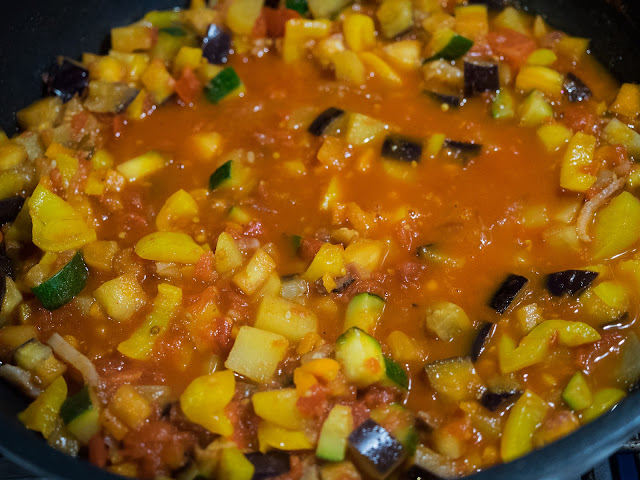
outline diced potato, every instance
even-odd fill
[[[640,113],[640,85],[628,83],[624,83],[620,88],[614,102],[609,108],[610,111],[619,114],[632,118],[636,118]]]
[[[218,238],[215,253],[216,270],[220,273],[228,273],[242,265],[244,258],[233,237],[228,232],[222,232]]]
[[[402,85],[402,79],[393,69],[390,65],[377,55],[370,52],[361,52],[360,58],[372,77],[378,78],[389,86],[398,86]]]
[[[22,109],[16,113],[16,118],[20,127],[26,130],[39,131],[45,128],[50,128],[56,123],[60,116],[63,108],[63,103],[60,97],[56,96],[50,96],[37,101]]]
[[[149,402],[144,396],[137,392],[133,386],[125,384],[119,387],[115,394],[110,401],[108,405],[108,409],[130,428],[135,429],[139,428],[152,414],[152,408]]]
[[[377,270],[383,262],[387,249],[386,245],[381,241],[366,239],[355,241],[344,250],[344,258],[345,264],[355,263],[360,267],[370,272]]]
[[[125,177],[128,181],[135,181],[150,175],[159,170],[165,167],[167,160],[164,156],[159,153],[154,151],[151,151],[124,162],[116,167],[116,170]]]
[[[470,5],[466,6],[460,6],[455,8],[455,16],[456,24],[455,28],[456,32],[465,37],[475,40],[480,37],[486,36],[489,31],[488,10],[486,5]]]
[[[586,53],[589,47],[590,40],[586,38],[575,37],[567,35],[563,35],[555,45],[555,50],[560,54],[573,62],[578,62]]]
[[[216,132],[205,132],[192,135],[188,140],[188,144],[189,152],[199,160],[209,162],[213,160],[221,153],[223,140],[221,135]]]
[[[529,21],[526,13],[519,11],[513,7],[509,6],[503,10],[500,14],[495,17],[493,21],[493,27],[496,29],[504,28],[514,30],[525,35],[529,35]]]
[[[282,53],[285,63],[293,63],[302,58],[306,49],[307,42],[312,39],[318,40],[328,36],[331,29],[332,22],[325,20],[292,19],[287,21],[285,28],[285,35],[283,41]]]
[[[164,62],[159,59],[154,59],[147,68],[142,75],[141,80],[142,83],[146,89],[153,97],[156,104],[161,104],[167,100],[175,91],[175,81],[168,71]]]
[[[265,383],[271,379],[279,364],[284,358],[289,344],[286,338],[278,334],[243,325],[239,330],[233,346],[225,363],[225,367],[256,382]]]
[[[552,124],[539,127],[536,133],[538,137],[542,142],[548,152],[556,151],[569,141],[573,135],[571,130],[561,124]]]
[[[15,142],[8,141],[0,144],[0,170],[6,170],[11,169],[23,163],[27,158],[27,153],[23,146]]]
[[[585,171],[593,162],[596,140],[594,136],[580,132],[575,133],[570,141],[562,161],[560,176],[560,186],[566,189],[581,192],[583,192],[590,188],[596,180],[595,176]]]
[[[356,146],[365,144],[379,137],[388,127],[382,122],[366,115],[355,113],[351,113],[349,116],[346,131],[346,138],[348,143]]]
[[[196,262],[204,252],[204,249],[199,245],[187,234],[175,232],[155,232],[140,239],[135,246],[135,251],[138,256],[147,260],[153,260],[158,262],[192,264]]]
[[[108,272],[112,270],[112,261],[119,248],[117,242],[113,241],[96,241],[86,245],[82,248],[83,256],[85,263],[90,267],[101,271]]]
[[[365,80],[365,69],[363,63],[355,52],[348,50],[335,53],[333,57],[333,63],[337,80],[356,85],[362,85]]]
[[[293,388],[286,388],[282,389],[254,393],[251,399],[255,413],[262,419],[284,428],[296,430],[300,430],[304,428],[306,424],[305,418],[301,414],[296,405],[298,398],[297,391]]]
[[[625,252],[640,240],[640,201],[632,194],[628,192],[623,192],[610,201],[608,205],[597,213],[593,229],[593,259],[598,260],[609,258]]]
[[[302,277],[309,282],[313,282],[321,278],[326,274],[336,277],[344,276],[346,272],[344,261],[344,249],[342,245],[334,245],[330,243],[324,243],[316,254],[312,262]]]
[[[244,269],[236,274],[233,278],[233,283],[241,289],[245,294],[250,295],[254,294],[266,281],[274,270],[276,266],[275,262],[271,256],[263,250],[259,249],[255,253]]]
[[[629,154],[637,160],[640,159],[640,134],[626,125],[618,119],[613,118],[608,123],[602,133],[602,138],[608,143],[612,145],[620,144],[626,147]]]
[[[182,46],[173,60],[172,72],[176,77],[180,75],[185,68],[190,68],[194,71],[198,69],[202,61],[202,49],[196,47]]]
[[[110,317],[118,321],[124,321],[130,319],[146,302],[146,296],[137,280],[136,276],[132,273],[128,273],[106,282],[99,287],[94,292],[94,296],[100,305]]]
[[[317,332],[317,319],[315,315],[302,306],[288,301],[280,297],[267,296],[262,301],[258,310],[254,327],[279,334],[285,337],[292,342],[299,342],[306,334]]]
[[[416,40],[403,40],[390,43],[382,48],[388,56],[389,60],[397,66],[406,69],[412,69],[419,68],[421,64],[421,58],[422,44]]]

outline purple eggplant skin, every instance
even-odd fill
[[[566,294],[571,296],[575,296],[587,289],[599,275],[598,272],[583,270],[565,270],[567,271],[555,272],[546,276],[546,286],[548,291],[555,296],[562,296]]]
[[[510,2],[507,0],[470,0],[469,3],[472,4],[482,4],[487,6],[491,10],[497,11],[501,11],[508,6]]]
[[[0,200],[0,226],[10,222],[14,221],[21,210],[25,201],[24,197],[20,196],[13,196]]]
[[[289,454],[281,451],[273,451],[266,453],[255,452],[246,454],[246,458],[254,465],[254,472],[252,480],[261,480],[284,475],[290,471],[290,458]]]
[[[203,56],[212,64],[219,65],[227,63],[231,48],[231,43],[232,39],[230,33],[215,24],[211,24],[208,29],[207,34],[203,40],[202,48]]]
[[[348,436],[348,446],[351,457],[358,468],[366,475],[376,480],[383,480],[406,460],[407,454],[402,445],[386,430],[372,419],[368,419]]]
[[[513,402],[520,396],[522,392],[517,391],[507,392],[499,392],[499,393],[487,391],[483,395],[480,400],[481,404],[488,410],[492,412],[497,410],[505,405],[509,402]]]
[[[329,107],[318,115],[310,125],[308,128],[308,132],[313,135],[318,137],[323,135],[328,127],[336,120],[344,115],[345,111],[341,109],[334,107]]]
[[[509,274],[502,283],[493,296],[489,304],[490,307],[500,314],[503,314],[508,308],[528,282],[528,278],[515,274]]]
[[[45,94],[51,96],[58,96],[65,103],[72,99],[77,94],[81,97],[89,85],[89,71],[78,64],[66,58],[60,57],[50,68],[48,72],[43,75],[43,79],[45,90]]]
[[[424,93],[432,98],[439,103],[448,105],[450,107],[456,108],[460,106],[464,103],[464,99],[458,96],[439,93],[434,91],[425,90]]]
[[[406,162],[419,162],[422,155],[422,145],[419,141],[399,135],[392,134],[386,137],[382,146],[381,156],[386,158]]]
[[[266,0],[264,4],[264,6],[269,8],[278,9],[280,6],[280,0]]]
[[[485,344],[491,335],[493,324],[489,322],[486,322],[481,325],[477,332],[476,336],[472,345],[471,356],[471,361],[475,363],[483,352],[485,348]]]
[[[449,480],[444,477],[442,477],[424,468],[417,465],[412,465],[405,473],[401,478],[405,480]]]
[[[568,73],[565,79],[564,84],[564,90],[570,102],[574,103],[583,101],[588,99],[592,96],[592,92],[589,88],[582,80],[572,73]]]
[[[498,68],[497,64],[485,62],[464,62],[464,93],[465,97],[471,97],[477,94],[487,92],[495,92],[499,90],[500,86]]]

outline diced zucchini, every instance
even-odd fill
[[[339,462],[345,459],[347,444],[347,439],[353,428],[353,420],[351,407],[341,405],[337,405],[332,408],[322,426],[316,449],[316,456],[321,459],[335,462]]]
[[[328,36],[331,29],[332,23],[328,20],[312,20],[301,18],[299,19],[291,19],[286,22],[285,31],[285,35],[283,40],[282,53],[283,59],[285,63],[293,63],[301,58],[306,50],[306,45],[310,39],[314,39],[318,40]],[[321,9],[333,3],[325,0],[312,0],[309,4],[310,9],[315,8]]]
[[[384,123],[366,115],[355,113],[349,114],[346,130],[346,139],[348,143],[355,146],[365,144],[379,137],[387,128],[387,127]]]
[[[409,388],[409,378],[404,368],[390,357],[384,356],[387,383],[394,386],[399,387],[406,390]]]
[[[247,179],[249,175],[248,169],[234,160],[229,160],[216,169],[209,179],[209,189],[213,190],[233,188],[240,188],[246,185]]]
[[[265,383],[271,379],[279,364],[285,356],[289,343],[285,337],[275,333],[248,326],[241,326],[232,348],[225,363],[225,367],[256,382]]]
[[[227,67],[215,76],[208,84],[205,89],[206,96],[209,102],[216,104],[226,98],[230,98],[234,96],[238,96],[244,92],[245,87],[235,70],[231,67]]]
[[[350,3],[351,3],[351,0],[307,0],[308,8],[311,12],[314,18],[331,18]]]
[[[633,130],[616,118],[612,118],[608,123],[602,133],[602,138],[608,143],[612,145],[624,145],[631,156],[637,160],[640,159],[640,134]]]
[[[222,274],[230,272],[242,265],[244,259],[243,255],[232,236],[227,232],[222,232],[219,236],[217,241],[215,255],[216,270]]]
[[[385,306],[385,301],[380,297],[372,293],[364,292],[353,297],[347,308],[343,332],[353,327],[357,327],[369,334],[373,334],[383,314]]]
[[[403,446],[407,451],[409,455],[414,455],[418,442],[418,433],[415,424],[415,417],[407,408],[394,402],[393,404],[382,406],[371,411],[371,418],[392,434]]]
[[[79,293],[84,289],[88,276],[88,269],[86,265],[81,251],[78,251],[64,267],[54,275],[39,285],[32,288],[33,292],[47,310],[56,310],[69,302]]]
[[[538,90],[533,90],[527,97],[519,109],[520,120],[523,125],[534,127],[538,126],[546,120],[553,117],[553,109],[551,105]]]
[[[442,360],[425,365],[425,371],[430,384],[436,393],[456,402],[478,399],[482,396],[486,388],[481,378],[477,373],[473,364],[469,358],[465,358],[456,357],[450,359]]]
[[[301,15],[305,15],[309,9],[307,0],[286,0],[285,4],[287,9],[297,11]]]
[[[574,411],[584,410],[590,406],[592,402],[592,396],[591,391],[584,375],[580,372],[576,372],[571,378],[562,393],[562,397],[566,404]]]
[[[502,90],[497,93],[492,102],[491,114],[494,119],[506,119],[513,118],[515,114],[514,107],[514,103],[513,98],[509,92],[505,90]]]
[[[299,342],[306,335],[317,331],[317,317],[311,312],[304,307],[298,304],[290,302],[282,298],[270,296],[266,296],[262,301],[258,310],[254,327],[279,334],[285,337],[292,342]]]
[[[43,385],[48,385],[65,372],[66,366],[56,359],[50,347],[34,339],[32,339],[19,347],[14,352],[14,361],[17,366],[37,375]]]
[[[336,359],[340,362],[343,367],[346,378],[360,388],[363,388],[383,379],[386,373],[385,366],[385,361],[381,347],[377,340],[370,336],[360,329],[356,327],[352,327],[340,336],[336,342]]]
[[[411,0],[384,0],[376,13],[382,32],[385,37],[390,39],[397,36],[411,28],[413,24],[413,6]]]
[[[89,388],[85,386],[75,395],[66,399],[60,410],[60,415],[70,432],[81,442],[85,445],[100,430],[99,415],[99,410],[92,400]]]
[[[593,402],[581,415],[581,420],[584,422],[589,422],[600,416],[608,411],[625,397],[626,393],[622,390],[615,388],[606,388],[596,392],[593,396]]]
[[[436,303],[427,308],[425,315],[425,320],[426,328],[436,334],[440,339],[449,341],[469,333],[473,327],[469,318],[462,308],[455,304],[445,301]]]
[[[454,60],[461,57],[466,54],[469,49],[473,46],[473,41],[447,28],[436,30],[431,41],[431,48],[433,52],[433,55],[424,61],[440,59],[447,60]]]

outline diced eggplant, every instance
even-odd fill
[[[476,94],[486,92],[494,92],[498,91],[500,87],[498,65],[486,62],[464,62],[464,93],[465,97],[470,97]]]
[[[421,142],[415,140],[407,137],[395,134],[393,134],[386,137],[382,146],[381,155],[386,158],[407,162],[420,161],[422,153],[422,146]]]
[[[518,391],[496,392],[490,391],[486,391],[483,395],[480,400],[481,404],[489,411],[493,412],[505,405],[513,402],[520,396],[522,392]]]
[[[548,291],[555,296],[561,296],[566,294],[571,296],[575,296],[587,289],[598,276],[597,272],[585,270],[566,270],[549,274],[546,279],[546,286]]]
[[[76,94],[82,96],[89,84],[89,71],[77,63],[66,58],[60,57],[50,68],[48,72],[43,75],[43,80],[46,94],[52,96],[57,96],[61,98],[63,102],[67,102],[73,98]]]
[[[207,59],[209,63],[219,65],[227,62],[231,47],[231,34],[217,25],[213,24],[208,27],[207,35],[204,37],[202,47],[203,57]]]
[[[21,196],[13,196],[0,200],[0,225],[4,225],[6,223],[14,221],[21,210],[23,206],[25,198]]]
[[[368,419],[351,433],[348,438],[349,449],[354,462],[364,474],[378,480],[384,479],[403,463],[407,455],[403,446],[391,434],[372,419]]]
[[[0,273],[0,305],[4,302],[4,298],[6,293],[7,284],[6,281],[6,277],[4,274]]]
[[[13,263],[10,257],[7,255],[5,247],[3,243],[0,247],[0,275],[4,274],[5,276],[9,277],[14,278],[14,274]]]
[[[493,324],[489,322],[482,324],[477,333],[472,345],[471,358],[472,362],[476,362],[479,357],[483,352],[485,348],[485,344],[491,335]]]
[[[404,478],[408,480],[447,480],[459,477],[450,460],[446,458],[442,455],[422,445],[418,447],[415,456],[414,465],[408,469]]]
[[[139,92],[139,90],[124,83],[114,82],[92,81],[89,85],[89,91],[88,96],[83,105],[89,110],[98,113],[120,113],[125,110],[130,103],[135,99]]]
[[[356,278],[351,275],[347,274],[346,276],[335,279],[336,283],[336,287],[330,292],[332,293],[341,293],[350,285],[355,282]]]
[[[568,97],[569,101],[574,103],[589,99],[592,95],[592,93],[588,86],[579,78],[572,73],[568,73],[566,78],[564,82],[564,90]]]
[[[448,139],[446,139],[443,145],[443,147],[448,156],[459,161],[466,166],[470,161],[481,153],[482,149],[482,145],[474,142],[465,142]]]
[[[266,0],[264,4],[264,6],[269,8],[278,9],[280,5],[280,0]]]
[[[491,10],[497,11],[501,11],[509,4],[507,0],[470,0],[468,4],[483,4],[487,6]]]
[[[425,365],[424,369],[429,383],[438,396],[447,400],[457,402],[480,399],[487,388],[482,379],[477,372],[470,358],[462,357],[455,357],[447,359],[439,360]]]
[[[344,116],[345,112],[344,110],[334,107],[330,107],[321,113],[320,113],[310,125],[308,128],[308,132],[315,136],[320,136],[324,135],[332,123]]]
[[[432,98],[436,101],[441,104],[445,104],[455,108],[461,106],[465,100],[459,96],[453,95],[443,94],[438,92],[426,90],[425,89],[424,93]]]
[[[497,312],[497,313],[502,314],[506,311],[518,295],[528,282],[528,278],[514,274],[509,274],[497,290],[490,301],[489,306]]]
[[[279,451],[271,451],[267,453],[254,452],[246,454],[246,458],[251,462],[255,469],[252,480],[260,480],[284,475],[290,471],[290,461],[289,454]]]

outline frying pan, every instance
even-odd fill
[[[62,0],[46,1],[30,0],[2,2],[3,13],[0,22],[0,44],[3,48],[0,63],[0,125],[7,133],[16,131],[15,112],[41,96],[41,74],[59,53],[78,58],[85,51],[99,52],[108,48],[108,33],[111,27],[131,23],[150,10],[184,6],[182,0]],[[511,463],[500,465],[469,477],[470,480],[529,480],[562,479],[579,475],[610,455],[625,441],[640,429],[640,391],[636,391],[623,400],[615,409],[570,435]],[[576,35],[592,38],[592,50],[620,81],[640,81],[640,2],[633,0],[521,0],[518,5],[532,12],[542,14],[552,26]],[[118,478],[83,461],[64,455],[47,446],[40,436],[25,429],[16,419],[17,413],[25,408],[26,400],[4,383],[0,381],[0,451],[7,457],[36,474],[51,480],[113,480]],[[501,0],[489,0],[490,5]]]

